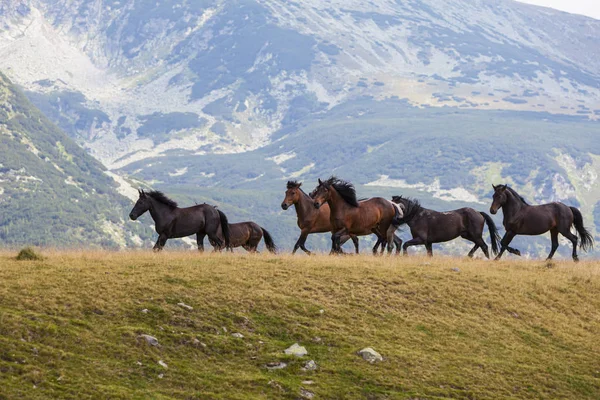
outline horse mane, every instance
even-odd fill
[[[400,225],[405,224],[413,220],[419,213],[423,208],[418,200],[407,197],[399,196],[393,196],[392,199],[393,202],[404,206],[404,216],[400,219],[393,222],[399,226]]]
[[[178,203],[173,200],[169,198],[163,193],[160,191],[151,191],[149,192],[145,192],[146,195],[161,203],[162,203],[172,208],[174,208],[178,207]]]
[[[351,183],[338,178],[332,175],[327,181],[322,183],[328,185],[333,186],[335,189],[345,202],[354,207],[358,207],[359,206],[354,185]]]
[[[504,187],[518,199],[520,199],[525,205],[529,205],[525,199],[520,195],[512,188],[507,185],[504,185]]]
[[[288,181],[287,184],[287,189],[299,188],[300,187],[302,183],[299,182],[294,180],[295,181]]]

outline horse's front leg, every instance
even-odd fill
[[[422,239],[418,237],[416,238],[414,238],[405,242],[403,246],[403,252],[404,256],[407,256],[408,255],[407,251],[408,247],[413,246],[420,245],[424,245],[425,243],[426,242]]]
[[[299,247],[300,248],[307,254],[309,255],[313,254],[305,247],[305,242],[309,233],[310,233],[308,229],[303,229],[299,238],[294,246],[294,248],[291,254],[295,254]]]
[[[347,229],[343,228],[332,234],[332,252],[335,254],[341,254],[343,253],[341,249],[341,238],[345,233],[347,234],[346,230]]]
[[[508,246],[513,239],[516,235],[515,233],[509,230],[505,233],[505,234],[501,240],[501,249],[497,256],[496,256],[495,260],[499,260],[503,254],[505,250],[508,250]]]
[[[159,235],[159,236],[156,243],[153,248],[154,251],[157,252],[161,251],[165,245],[168,238],[169,237],[165,234],[163,233]]]

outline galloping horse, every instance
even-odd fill
[[[160,191],[145,192],[138,190],[139,197],[129,216],[133,221],[148,210],[155,223],[155,229],[159,236],[153,249],[160,252],[168,239],[185,237],[196,234],[199,252],[204,250],[203,240],[206,235],[217,245],[213,247],[217,250],[223,247],[223,241],[217,234],[220,227],[223,231],[224,244],[228,249],[230,245],[230,237],[228,221],[224,213],[212,206],[205,204],[184,208],[179,208],[176,202],[168,198]]]
[[[391,223],[399,211],[390,201],[380,197],[376,197],[361,201],[357,200],[354,186],[350,183],[331,176],[327,181],[318,180],[318,185],[310,195],[313,200],[313,204],[316,209],[327,203],[330,209],[330,220],[332,236],[332,253],[341,253],[341,239],[343,235],[353,235],[362,236],[374,233],[380,238],[385,238],[389,254],[391,252],[394,241],[394,233],[396,229]]]
[[[258,245],[263,237],[267,250],[272,253],[276,253],[276,246],[269,232],[254,222],[250,221],[246,222],[236,223],[229,224],[230,240],[230,248],[242,247],[249,252],[257,252]],[[221,227],[219,226],[217,234],[220,239],[223,239],[223,235]],[[209,238],[211,245],[216,246],[216,244],[213,240]]]
[[[485,213],[477,211],[471,208],[463,208],[446,212],[439,212],[422,207],[418,201],[400,196],[393,196],[392,201],[402,206],[404,211],[404,217],[398,220],[394,220],[393,224],[398,226],[406,223],[410,228],[413,238],[404,243],[403,250],[406,256],[408,247],[416,245],[425,245],[428,256],[432,256],[432,244],[450,241],[460,236],[476,244],[467,255],[471,258],[476,250],[481,248],[486,257],[489,258],[488,246],[483,239],[482,232],[486,222],[491,236],[492,250],[494,255],[498,254],[498,243],[500,238],[495,225],[490,216]]]
[[[547,259],[551,260],[559,245],[558,240],[558,232],[572,242],[573,246],[572,257],[574,261],[578,261],[577,249],[578,237],[571,232],[571,226],[574,226],[581,240],[580,248],[585,251],[593,247],[593,236],[584,228],[582,215],[578,209],[559,202],[533,206],[528,204],[515,190],[505,185],[492,186],[494,190],[493,201],[489,211],[494,215],[501,207],[503,211],[503,222],[506,232],[501,241],[501,250],[495,260],[498,260],[516,235],[541,235],[550,230],[552,247]]]
[[[294,246],[292,255],[300,248],[307,254],[312,254],[305,246],[306,239],[309,234],[331,232],[330,213],[329,205],[325,204],[317,210],[313,205],[314,201],[300,188],[302,184],[296,181],[288,181],[284,199],[281,205],[282,209],[286,210],[294,204],[296,210],[298,227],[301,229],[301,234]],[[354,244],[356,253],[359,253],[359,245],[357,236],[344,235],[341,239],[341,244],[345,243],[348,239],[352,239]]]

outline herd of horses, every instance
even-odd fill
[[[350,182],[333,177],[323,181],[319,179],[316,187],[309,195],[301,189],[302,183],[295,181],[288,181],[281,209],[295,208],[300,235],[294,246],[292,254],[301,249],[308,254],[312,254],[304,245],[309,234],[331,232],[331,254],[342,254],[342,245],[350,239],[359,254],[359,236],[375,234],[378,239],[372,251],[377,254],[380,245],[382,254],[386,248],[389,255],[395,246],[396,252],[406,255],[408,246],[424,245],[428,255],[432,256],[432,245],[461,237],[472,242],[475,246],[467,253],[470,258],[479,249],[490,259],[489,247],[483,238],[484,225],[488,226],[492,252],[499,260],[504,252],[520,255],[520,251],[509,246],[515,235],[539,235],[550,231],[552,247],[547,259],[551,259],[559,245],[558,238],[559,233],[571,241],[573,246],[572,259],[578,261],[577,247],[587,252],[593,245],[593,237],[584,226],[581,212],[576,208],[557,202],[540,205],[530,205],[513,189],[505,185],[493,186],[494,192],[490,213],[495,214],[501,209],[503,213],[504,236],[500,238],[497,227],[489,215],[471,208],[461,208],[453,211],[439,212],[422,207],[418,200],[395,195],[391,201],[381,197],[357,199],[355,188]],[[256,252],[259,242],[263,239],[268,250],[275,253],[277,249],[270,233],[254,222],[230,223],[223,212],[212,205],[204,204],[183,208],[160,192],[139,190],[139,197],[129,216],[133,221],[149,210],[159,236],[153,250],[160,251],[168,239],[196,235],[198,250],[204,251],[204,239],[207,235],[215,251],[242,247],[250,252]],[[395,233],[401,225],[407,225],[413,237],[404,243]],[[578,234],[571,233],[572,226]]]

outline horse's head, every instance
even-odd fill
[[[302,184],[296,181],[289,181],[287,184],[287,189],[285,193],[285,197],[281,205],[282,209],[286,210],[293,205],[300,201],[301,192],[300,188]]]
[[[310,196],[313,200],[313,204],[316,209],[320,208],[324,203],[328,201],[330,197],[331,185],[318,179],[318,186],[311,192]]]
[[[499,186],[492,185],[493,189],[494,189],[493,200],[492,204],[490,208],[490,213],[496,214],[499,209],[506,204],[507,200],[507,195],[506,191],[507,187],[506,185],[497,185]]]
[[[136,220],[140,216],[150,209],[152,203],[149,196],[142,190],[138,190],[139,197],[136,203],[130,213],[129,216],[131,220]]]

